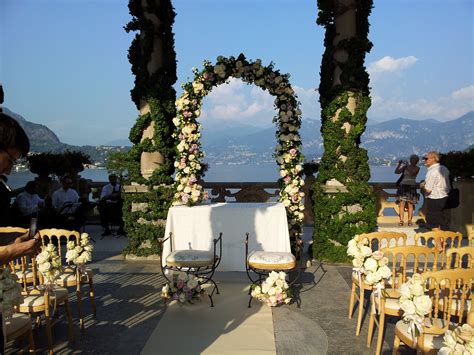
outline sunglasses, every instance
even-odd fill
[[[429,159],[429,157],[423,157],[422,159],[425,161]]]

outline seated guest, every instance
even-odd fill
[[[67,176],[60,179],[61,181],[62,187],[54,192],[52,196],[52,203],[54,208],[60,213],[64,211],[65,206],[66,206],[79,202],[79,197],[77,193],[74,189],[70,188],[72,184],[72,180]]]
[[[15,200],[15,204],[20,213],[22,217],[30,217],[38,213],[45,205],[44,200],[40,198],[36,192],[37,190],[37,184],[35,181],[31,181],[26,184],[24,188],[24,192],[18,194]]]
[[[122,235],[126,234],[123,228],[124,225],[122,216],[122,212],[123,200],[121,197],[120,186],[117,182],[117,176],[112,173],[109,177],[109,183],[102,188],[99,205],[99,209],[101,224],[104,228],[103,236],[110,235],[109,223],[116,222],[119,227],[117,233]]]

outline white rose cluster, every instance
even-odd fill
[[[198,299],[204,292],[198,279],[192,275],[189,275],[183,272],[178,273],[173,275],[173,279],[172,283],[168,283],[162,288],[161,295],[162,299],[167,300],[176,300],[182,303],[190,302],[194,299]]]
[[[413,340],[422,332],[424,317],[431,312],[432,306],[432,301],[428,295],[425,295],[425,282],[421,274],[415,273],[408,281],[402,284],[399,289],[400,295],[398,302],[400,308],[403,312],[403,321],[410,324]]]
[[[21,294],[21,288],[18,279],[17,275],[12,273],[9,267],[0,268],[0,301],[2,313],[5,318],[9,318],[13,314],[13,310],[14,306],[17,306],[22,303],[23,297]]]
[[[468,324],[464,324],[456,327],[453,331],[449,330],[445,333],[443,343],[444,346],[439,350],[438,354],[443,355],[454,355],[461,354],[459,355],[470,354],[470,355],[474,354],[474,328]]]
[[[277,306],[283,304],[289,304],[291,301],[291,294],[288,285],[286,281],[286,273],[282,272],[278,272],[272,271],[269,275],[263,282],[260,286],[254,286],[251,292],[251,296],[262,302],[264,302],[269,306]]]
[[[70,241],[67,243],[66,262],[75,264],[76,265],[83,265],[88,262],[92,261],[92,252],[94,247],[90,242],[89,234],[85,233],[81,233],[80,239],[77,243],[73,241]]]
[[[177,115],[173,120],[176,130],[173,136],[178,139],[177,156],[174,165],[177,170],[175,177],[175,192],[173,204],[177,205],[184,204],[192,206],[207,198],[207,194],[198,183],[202,175],[202,161],[204,157],[200,143],[200,126],[196,120],[200,113],[203,98],[210,92],[213,87],[223,83],[231,76],[239,78],[248,83],[254,83],[276,97],[275,106],[278,110],[278,114],[274,121],[278,123],[278,143],[275,153],[275,157],[279,167],[282,184],[279,201],[283,203],[287,210],[288,222],[293,232],[300,235],[302,230],[304,203],[302,163],[305,159],[301,153],[301,139],[298,131],[301,125],[301,111],[298,107],[297,97],[289,82],[288,75],[281,75],[278,71],[274,71],[272,63],[265,68],[259,59],[254,62],[248,62],[242,54],[238,58],[231,57],[227,58],[219,56],[215,65],[205,60],[203,71],[193,70],[195,76],[193,82],[183,85],[184,91],[183,95],[176,101]]]
[[[36,262],[38,266],[38,270],[45,279],[45,284],[52,285],[62,272],[61,259],[57,253],[57,249],[55,245],[51,243],[42,248],[42,252],[36,256]]]
[[[357,272],[363,272],[364,263],[367,258],[372,255],[372,250],[369,246],[369,240],[365,237],[361,237],[360,235],[356,235],[348,242],[347,249],[347,255],[353,257],[353,270]]]

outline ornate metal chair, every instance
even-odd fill
[[[161,260],[160,264],[163,275],[168,282],[172,283],[168,273],[179,272],[183,272],[189,275],[193,275],[197,278],[200,285],[211,283],[213,286],[212,292],[208,294],[211,303],[211,307],[214,307],[212,298],[215,291],[219,295],[219,290],[217,285],[213,278],[215,271],[220,263],[222,256],[222,233],[220,233],[218,238],[213,239],[213,250],[201,250],[193,249],[173,250],[172,232],[166,239],[160,238],[159,241],[161,249]],[[167,240],[170,244],[170,254],[164,258],[163,251],[163,245]]]
[[[262,279],[267,276],[273,271],[278,272],[282,271],[288,273],[293,271],[297,271],[297,274],[292,281],[287,284],[291,287],[298,279],[302,269],[297,264],[296,258],[291,252],[253,251],[249,253],[249,233],[246,233],[245,246],[245,261],[247,274],[252,284],[249,293],[249,301],[248,306],[250,309],[253,296],[252,298],[251,290],[253,285],[261,285],[263,281]],[[253,278],[251,273],[255,274]]]

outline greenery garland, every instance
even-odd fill
[[[325,27],[326,31],[324,43],[326,48],[321,65],[321,79],[319,87],[322,125],[321,132],[324,139],[324,151],[313,193],[315,219],[313,255],[320,260],[341,261],[347,260],[346,245],[354,235],[375,230],[376,224],[375,201],[368,181],[370,177],[367,151],[359,147],[361,136],[365,130],[368,109],[371,103],[369,95],[369,77],[364,65],[365,56],[370,50],[373,44],[368,40],[369,24],[368,20],[372,7],[372,0],[355,0],[357,36],[341,41],[335,45],[334,40],[336,35],[335,18],[340,13],[348,10],[348,8],[340,8],[337,1],[318,0],[319,13],[317,23]],[[334,179],[343,184],[348,192],[326,193],[322,187],[329,181]],[[338,50],[344,50],[349,54],[346,62],[335,62],[334,53]],[[334,71],[337,65],[342,71],[340,78],[341,83],[336,86],[333,82]],[[356,109],[353,115],[346,106],[351,96],[356,102]],[[346,122],[352,127],[347,134],[343,126]],[[345,161],[340,156],[348,157]],[[337,115],[338,119],[332,120]]]
[[[124,216],[125,226],[129,239],[129,244],[123,252],[144,255],[160,252],[156,242],[157,236],[164,236],[164,227],[153,222],[159,219],[165,219],[171,200],[169,192],[173,181],[172,176],[174,172],[175,148],[176,142],[173,136],[173,125],[172,120],[176,113],[175,105],[176,95],[173,85],[177,81],[176,70],[176,54],[174,48],[174,35],[172,31],[175,15],[173,7],[170,0],[145,0],[145,6],[142,0],[129,0],[129,9],[132,19],[124,28],[127,32],[140,31],[135,36],[130,47],[128,56],[132,72],[135,76],[135,85],[131,92],[131,98],[140,110],[143,100],[150,106],[150,112],[139,117],[130,132],[129,138],[134,145],[129,152],[127,162],[128,178],[135,183],[147,185],[149,189],[148,193],[130,193],[124,194]],[[158,152],[164,157],[164,163],[153,172],[152,176],[148,179],[143,178],[140,171],[140,160],[143,152]],[[162,40],[162,52],[158,53],[163,64],[157,71],[150,75],[147,67],[153,53],[156,39]],[[133,203],[148,203],[150,207],[148,212],[131,212]],[[152,139],[147,138],[142,140],[143,132],[153,122],[154,132]],[[158,27],[144,14],[150,14],[157,17],[159,21]],[[143,248],[144,240],[149,240],[151,244],[147,248]],[[151,188],[160,185],[158,189]]]
[[[203,154],[200,143],[200,125],[196,120],[201,112],[202,100],[215,87],[226,82],[231,77],[236,77],[247,83],[252,83],[267,91],[276,98],[274,104],[278,111],[273,121],[278,125],[276,135],[278,143],[274,154],[280,169],[280,200],[287,209],[288,222],[292,233],[299,237],[301,233],[304,215],[302,165],[304,158],[301,152],[301,142],[299,131],[301,124],[301,112],[298,107],[299,103],[289,81],[289,75],[284,75],[273,68],[273,64],[263,67],[260,60],[248,61],[242,53],[237,58],[231,57],[227,58],[219,56],[215,64],[205,60],[203,70],[194,69],[194,80],[183,85],[184,94],[176,101],[177,111],[177,117],[173,120],[176,127],[175,136],[179,140],[177,156],[174,165],[177,169],[173,204],[185,204],[190,206],[200,203],[206,196],[201,184]]]

